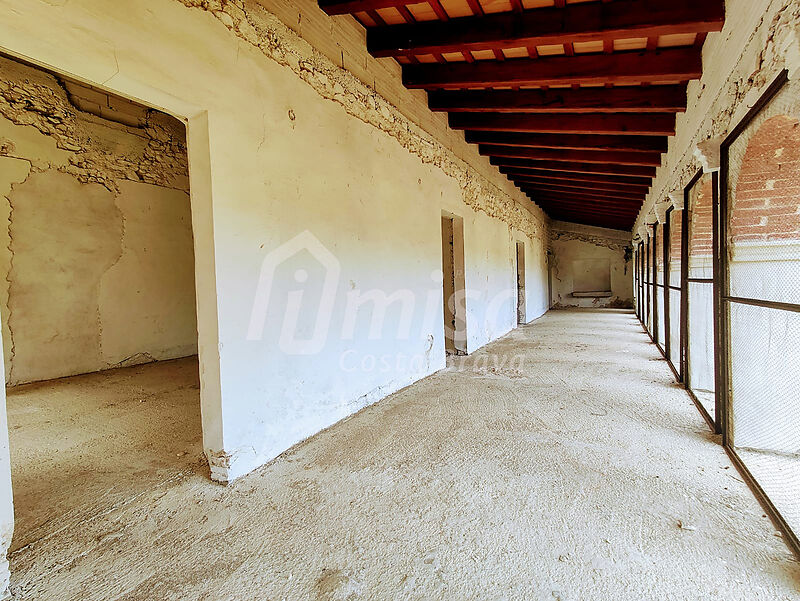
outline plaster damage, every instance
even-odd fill
[[[474,350],[512,329],[517,318],[514,303],[514,240],[526,240],[528,318],[533,319],[546,309],[544,244],[547,236],[547,217],[452,131],[437,138],[423,95],[414,96],[420,119],[406,117],[383,95],[318,50],[319,41],[304,41],[277,17],[254,3],[207,3],[143,0],[130,7],[79,0],[57,7],[37,1],[2,13],[3,43],[20,54],[129,96],[189,118],[190,154],[197,261],[205,447],[215,480],[230,481],[273,458],[285,449],[372,402],[444,366],[442,318],[413,322],[422,335],[400,340],[390,338],[370,339],[360,324],[354,340],[339,340],[335,331],[321,354],[310,359],[280,353],[274,339],[246,340],[246,326],[264,256],[307,228],[341,263],[342,280],[360,290],[409,291],[421,300],[438,291],[431,274],[441,267],[440,216],[444,210],[464,217],[467,287],[475,294],[469,299],[468,348]],[[424,356],[420,369],[400,368],[342,373],[340,356],[353,349],[359,357]],[[64,33],[63,41],[49,36],[47,44],[59,44],[57,56],[32,31]],[[71,34],[86,31],[104,31],[113,48],[90,36]],[[292,9],[322,13],[311,0],[292,4]],[[307,158],[313,154],[326,158],[309,168]],[[282,296],[294,290],[283,283],[274,293]],[[206,373],[215,369],[220,378],[212,383]],[[361,40],[358,45],[365,65],[368,57]],[[343,323],[339,307],[331,323]],[[508,294],[507,304],[492,303]]]
[[[81,110],[71,102],[64,84],[46,72],[0,57],[0,155],[30,160],[33,170],[54,169],[73,176],[82,183],[99,183],[112,192],[118,192],[118,181],[127,180],[188,191],[188,168],[184,127],[180,122],[160,112],[143,110],[138,128],[112,121],[99,115],[125,117],[124,107],[115,101],[113,106],[97,104],[97,115]],[[42,145],[41,139],[31,131],[21,133],[13,125],[30,126],[53,141],[54,145],[43,154],[38,150]],[[83,108],[90,108],[90,102],[82,102]],[[89,95],[93,90],[83,88],[84,94]],[[39,152],[32,152],[32,145]],[[80,89],[75,83],[72,89]],[[122,110],[114,112],[118,105]]]
[[[167,115],[141,108],[136,116],[133,105],[106,95],[104,104],[91,105],[87,99],[98,92],[71,82],[65,85],[50,74],[0,57],[0,195],[0,218],[8,224],[0,233],[0,270],[4,282],[0,289],[7,384],[18,384],[196,353],[192,239],[184,126]],[[77,108],[76,104],[97,112],[93,115]]]
[[[511,197],[481,176],[472,168],[419,126],[402,115],[393,104],[361,81],[349,71],[336,65],[288,27],[276,16],[255,0],[177,0],[189,7],[205,10],[212,14],[238,37],[257,48],[270,59],[290,68],[324,98],[337,102],[352,116],[379,129],[393,137],[408,151],[417,156],[426,164],[432,164],[457,181],[462,190],[464,202],[470,207],[502,221],[533,238],[546,239],[547,218],[543,211],[523,195],[516,199]]]

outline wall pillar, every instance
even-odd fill
[[[684,209],[685,205],[685,201],[684,192],[681,190],[676,190],[669,193],[668,197],[674,210],[679,211]]]
[[[671,201],[661,201],[663,202],[656,203],[653,208],[655,215],[656,220],[660,225],[666,223],[668,209],[670,208],[672,204]]]
[[[712,173],[720,170],[720,147],[723,139],[720,137],[706,140],[698,143],[693,151],[694,155],[703,168],[704,173]]]

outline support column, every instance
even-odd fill
[[[703,141],[698,143],[693,152],[695,157],[703,168],[704,173],[718,172],[720,169],[720,147],[723,139],[718,137]]]
[[[668,195],[671,205],[675,211],[679,211],[685,209],[685,201],[684,194],[683,190],[676,190],[669,193]]]
[[[663,225],[666,221],[667,215],[667,211],[672,205],[671,201],[663,201],[655,204],[653,208],[656,220],[659,224]]]

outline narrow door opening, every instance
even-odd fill
[[[466,321],[463,226],[463,220],[458,217],[446,214],[442,216],[443,292],[444,325],[445,339],[445,350],[448,355],[467,355],[466,338]]]
[[[524,242],[517,241],[516,244],[516,263],[517,271],[516,275],[517,283],[517,323],[521,325],[526,323],[526,304],[525,281],[525,251]]]

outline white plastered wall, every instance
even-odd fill
[[[0,38],[5,50],[187,119],[196,272],[204,441],[214,478],[229,481],[266,462],[295,443],[360,408],[444,366],[441,284],[434,276],[441,267],[440,215],[444,209],[464,219],[466,283],[476,297],[468,301],[468,335],[470,352],[515,327],[514,237],[526,237],[529,320],[545,311],[546,283],[543,266],[548,219],[446,126],[444,116],[432,117],[424,106],[424,97],[403,92],[398,77],[385,97],[333,63],[295,35],[274,16],[249,3],[247,15],[229,3],[224,14],[187,6],[201,3],[166,0],[73,0],[67,3],[0,1]],[[308,338],[314,333],[323,278],[333,256],[339,271],[327,336],[313,354],[293,354],[280,346],[279,334],[290,298],[300,302],[298,336]],[[372,337],[369,302],[358,312],[352,338],[342,334],[349,294],[409,291],[415,303],[407,336],[394,333],[403,318],[402,304],[388,306],[384,329]],[[285,249],[301,249],[282,260],[272,283],[262,337],[248,335],[264,260]],[[329,23],[329,30],[312,34],[325,40],[340,28],[357,31],[350,21],[329,20],[310,1],[292,4],[313,16],[304,22]],[[393,107],[394,89],[403,113]],[[356,65],[372,64],[364,53]],[[397,75],[397,67],[379,67]],[[400,356],[420,359],[399,363]],[[276,9],[292,13],[282,2]],[[387,355],[389,368],[380,369]]]

